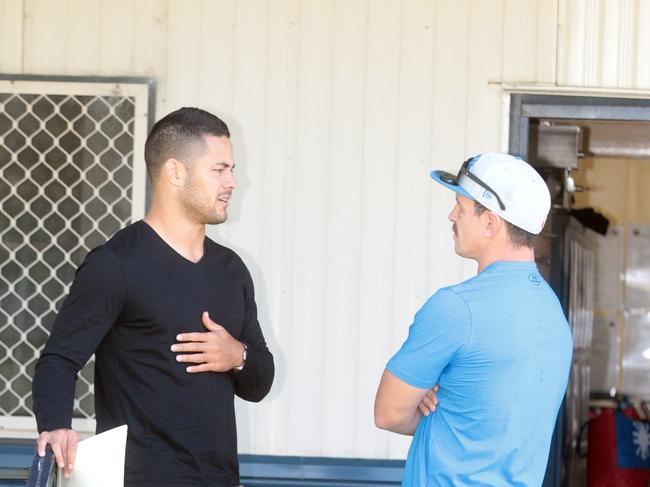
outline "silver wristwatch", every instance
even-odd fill
[[[246,363],[247,357],[247,350],[248,348],[246,344],[242,342],[244,349],[242,353],[242,365],[233,367],[235,368],[232,369],[237,372],[241,372],[243,369]]]

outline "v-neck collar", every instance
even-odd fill
[[[156,239],[166,248],[180,259],[186,263],[193,266],[200,266],[204,262],[206,258],[207,250],[206,238],[204,235],[203,248],[203,254],[199,260],[195,262],[187,258],[181,254],[175,249],[149,224],[145,220],[140,220],[139,223],[141,223],[152,236]]]

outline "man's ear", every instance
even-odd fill
[[[165,179],[173,186],[182,186],[186,176],[186,169],[184,165],[179,161],[173,158],[169,158],[163,165],[161,173],[161,177]]]
[[[501,217],[490,211],[485,212],[486,218],[483,235],[487,238],[494,238],[499,232],[503,224]]]

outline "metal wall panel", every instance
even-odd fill
[[[176,47],[168,50],[168,31],[169,27],[168,0],[89,0],[0,0],[0,6],[4,6],[5,15],[11,13],[10,32],[16,33],[7,41],[4,29],[0,33],[0,53],[11,53],[8,65],[0,61],[0,67],[3,73],[54,75],[150,76],[159,80],[158,105],[163,107],[168,79],[177,80],[182,73],[167,74],[167,59],[179,51]],[[194,87],[186,86],[187,92],[194,92]]]
[[[23,11],[23,2],[19,0],[0,0],[0,72],[5,73],[20,73],[22,69],[23,25],[22,21]]]
[[[251,269],[257,288],[260,317],[278,365],[277,380],[268,400],[251,406],[238,402],[241,451],[246,453],[391,458],[403,457],[409,440],[376,430],[372,417],[374,394],[384,363],[406,335],[413,313],[435,289],[475,273],[476,265],[455,257],[447,215],[453,203],[453,195],[433,186],[427,175],[433,167],[453,170],[472,152],[502,149],[502,83],[556,83],[587,85],[614,81],[604,78],[600,57],[584,61],[592,48],[608,44],[594,33],[602,2],[547,0],[378,0],[140,0],[134,1],[0,0],[0,71],[48,74],[155,76],[158,80],[158,116],[184,105],[200,105],[223,116],[232,128],[239,183],[228,224],[210,230],[210,235],[238,251]],[[622,31],[632,17],[623,13],[606,35],[636,35],[606,58],[630,73],[614,80],[638,86],[648,86],[647,64],[638,51],[629,63],[618,59],[636,42],[639,50],[648,45],[647,27]],[[623,2],[619,10],[648,8],[640,2]],[[562,30],[555,28],[560,15]]]
[[[614,395],[618,390],[617,385],[618,381],[620,357],[620,347],[621,343],[620,334],[620,322],[618,314],[614,313],[609,313],[609,315],[604,314],[594,318],[590,360],[590,390],[596,392]]]
[[[559,0],[558,37],[558,77],[557,82],[561,85],[617,88],[650,89],[650,70],[647,60],[650,56],[650,35],[647,30],[650,23],[650,3],[644,0],[601,1],[597,0]]]
[[[646,400],[650,397],[650,385],[648,381],[648,374],[650,367],[650,225],[628,224],[625,276],[625,313],[624,336],[624,350],[622,359],[623,373],[623,390],[628,394]]]

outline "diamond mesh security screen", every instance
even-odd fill
[[[0,416],[28,416],[32,414],[31,383],[35,365],[53,322],[72,281],[76,269],[90,249],[104,242],[133,219],[134,156],[136,112],[136,98],[124,95],[93,95],[0,92]],[[93,416],[93,359],[79,375],[73,416],[89,418]]]

